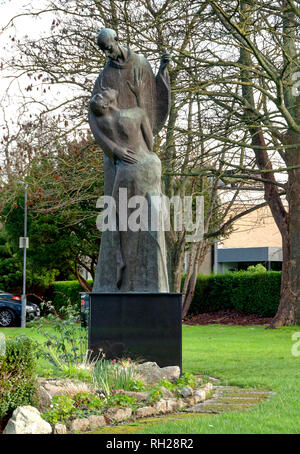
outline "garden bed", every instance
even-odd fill
[[[184,410],[206,400],[214,392],[212,383],[205,383],[205,379],[187,373],[180,377],[180,371],[178,367],[169,367],[161,368],[155,363],[146,363],[130,365],[134,369],[137,379],[129,369],[128,360],[124,364],[113,361],[106,361],[105,367],[101,363],[101,380],[96,379],[93,384],[65,379],[59,379],[39,378],[37,385],[37,409],[31,406],[21,406],[16,409],[4,430],[4,433],[49,433],[60,434],[89,431],[131,420],[167,414]],[[105,383],[107,369],[110,373],[110,379],[118,389],[98,386]],[[120,389],[121,381],[125,389]]]
[[[238,311],[234,309],[229,309],[225,310],[221,310],[213,312],[209,312],[188,316],[184,320],[184,324],[189,325],[208,325],[213,324],[242,326],[257,325],[268,325],[272,321],[272,317],[263,317],[258,314],[245,314]]]
[[[82,432],[86,432],[101,428],[117,425],[136,420],[156,416],[163,415],[185,410],[211,397],[213,393],[213,386],[210,382],[200,387],[198,378],[198,386],[193,388],[189,386],[182,387],[165,380],[155,386],[150,387],[147,391],[140,392],[126,391],[121,390],[117,391],[110,397],[106,398],[102,398],[102,405],[98,399],[96,394],[79,393],[72,398],[68,397],[68,402],[72,404],[74,412],[68,411],[63,414],[63,404],[66,410],[66,399],[62,396],[57,396],[52,399],[52,408],[43,413],[43,417],[50,422],[54,433],[58,434]],[[172,391],[162,385],[164,384],[173,390]]]

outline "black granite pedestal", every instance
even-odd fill
[[[154,361],[161,367],[178,365],[181,370],[182,332],[181,303],[182,295],[178,293],[90,293],[89,330],[89,349],[92,350],[94,356],[101,352],[105,354],[106,359],[114,359],[128,357],[145,361]]]

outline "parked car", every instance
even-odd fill
[[[21,316],[22,304],[21,297],[16,295],[0,291],[0,327],[20,326],[21,320]],[[40,311],[39,307],[35,304],[27,301],[26,308],[26,320],[32,320],[40,317]]]
[[[0,299],[4,298],[17,300],[21,301],[21,297],[20,296],[14,295],[10,293],[5,292],[1,290],[0,291]]]
[[[87,293],[81,293],[81,326],[86,328],[88,327],[89,313],[89,294]]]

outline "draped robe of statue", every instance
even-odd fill
[[[170,83],[167,69],[161,71],[155,76],[148,61],[143,57],[128,49],[128,55],[126,61],[122,64],[110,59],[96,80],[92,94],[92,97],[106,88],[112,88],[118,92],[117,103],[122,113],[122,119],[118,121],[118,136],[122,145],[135,150],[138,163],[129,163],[119,160],[117,164],[104,153],[104,194],[113,196],[118,210],[118,200],[119,188],[126,188],[129,200],[132,196],[143,196],[149,201],[152,195],[161,196],[161,162],[155,153],[151,152],[136,139],[141,132],[138,128],[132,113],[137,106],[137,99],[128,86],[127,81],[134,85],[134,72],[138,71],[141,76],[142,90],[142,103],[150,129],[154,135],[161,129],[168,115],[170,106]],[[166,259],[166,252],[164,232],[162,228],[163,218],[162,210],[158,207],[157,214],[161,228],[156,231],[151,230],[150,224],[147,231],[103,231],[99,255],[94,281],[93,292],[169,292]],[[89,124],[99,146],[103,143],[99,137],[99,127],[96,115],[89,109]],[[133,209],[127,208],[129,218]],[[150,218],[151,205],[149,202],[149,224]]]

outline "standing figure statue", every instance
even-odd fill
[[[161,197],[161,161],[153,151],[153,135],[161,129],[168,115],[170,106],[170,84],[167,66],[170,59],[168,53],[163,55],[158,73],[155,78],[148,60],[118,43],[115,31],[110,29],[102,29],[98,36],[98,44],[108,58],[108,62],[97,79],[92,94],[89,113],[89,123],[95,139],[104,152],[104,194],[113,197],[116,203],[117,227],[115,231],[106,230],[102,234],[98,263],[94,281],[93,292],[169,292],[166,259],[166,252],[163,225],[163,214],[160,206],[152,202],[152,197],[157,200]],[[148,201],[147,227],[136,231],[120,228],[119,195],[121,190],[126,190],[128,200],[135,196],[141,196]],[[159,228],[153,229],[151,223],[151,214],[156,211],[155,215]],[[127,220],[134,210],[126,204]]]

